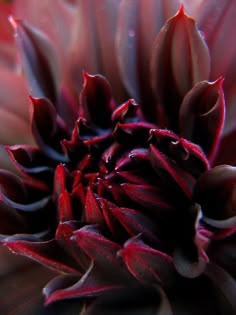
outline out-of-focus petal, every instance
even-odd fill
[[[83,117],[87,119],[88,123],[93,124],[98,127],[102,128],[106,128],[110,127],[112,110],[114,109],[114,102],[112,96],[111,87],[107,80],[103,76],[99,75],[90,75],[84,72],[84,81],[83,90],[81,91],[80,98],[81,107],[80,114]]]
[[[13,10],[13,6],[12,3],[7,3],[7,1],[1,1],[0,4],[0,58],[0,64],[9,69],[14,69],[16,61],[16,49],[14,43],[13,31],[9,22],[8,19],[9,16],[12,15]]]
[[[48,97],[51,101],[55,101],[58,93],[58,86],[60,79],[60,69],[57,54],[53,45],[45,35],[38,30],[34,28],[27,22],[22,20],[18,20],[11,17],[11,22],[16,34],[16,40],[18,47],[25,77],[26,77],[29,90],[29,93],[35,97]]]
[[[176,13],[179,4],[179,0],[164,0],[158,1],[152,0],[148,0],[134,1],[136,0],[127,1],[123,0],[120,5],[119,14],[117,36],[116,40],[118,60],[122,78],[127,89],[130,95],[138,101],[143,101],[143,111],[147,118],[153,121],[157,113],[156,107],[151,108],[151,102],[153,102],[152,93],[150,86],[150,58],[153,44],[156,36],[167,19]]]
[[[181,101],[187,92],[196,84],[201,81],[208,79],[210,68],[210,58],[208,49],[204,40],[197,28],[194,20],[185,14],[183,6],[182,5],[178,12],[173,18],[169,19],[158,35],[156,39],[152,55],[151,69],[152,81],[152,86],[157,98],[163,107],[169,120],[171,128],[175,130],[178,129],[177,122],[178,112]]]
[[[227,36],[227,34],[232,34],[232,30],[234,30],[236,26],[236,19],[235,21],[236,10],[235,1],[231,0],[219,1],[216,0],[212,1],[206,1],[190,12],[196,20],[199,28],[202,32],[210,51],[211,57],[211,72],[210,79],[215,80],[220,76],[225,77],[224,88],[226,99],[227,109],[226,122],[224,132],[226,135],[235,128],[235,104],[236,92],[235,87],[236,65],[235,60],[236,50],[236,46],[231,36]]]
[[[215,287],[216,291],[216,293],[220,302],[220,308],[221,314],[232,314],[232,315],[236,313],[236,282],[227,271],[218,266],[213,264],[209,264],[207,270],[206,269],[206,274],[212,282]]]
[[[224,121],[225,107],[224,96],[222,88],[222,78],[220,78],[216,81],[211,83],[206,81],[201,82],[194,86],[185,96],[179,110],[179,127],[181,135],[185,138],[201,146],[210,161],[212,160],[218,147]]]
[[[115,37],[117,16],[117,12],[120,0],[104,0],[102,3],[90,0],[86,1],[78,1],[77,23],[69,57],[69,71],[73,79],[72,83],[79,92],[82,86],[82,78],[81,74],[84,69],[87,72],[95,74],[99,73],[106,76],[109,80],[114,90],[113,91],[115,97],[119,102],[124,101],[124,89],[120,77],[116,58],[115,45]]]
[[[21,19],[26,20],[35,27],[39,29],[49,37],[53,42],[56,46],[60,56],[61,57],[65,55],[73,36],[73,30],[76,20],[76,16],[77,4],[69,3],[69,1],[61,0],[54,0],[53,2],[49,0],[44,0],[40,1],[36,0],[17,0],[13,2],[13,13],[15,17]]]

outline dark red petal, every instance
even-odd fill
[[[99,75],[90,75],[84,72],[84,82],[83,89],[80,95],[80,116],[85,117],[88,122],[97,126],[101,128],[108,128],[111,123],[111,115],[114,108],[114,102],[112,98],[111,88],[107,80],[103,76]]]
[[[172,262],[172,258],[166,254],[160,251],[154,249],[148,246],[141,241],[140,236],[132,238],[125,243],[123,248],[119,251],[119,255],[121,255],[126,265],[129,270],[138,280],[148,284],[152,283],[162,282],[163,286],[169,286],[174,274],[174,267]]]
[[[159,240],[157,234],[157,228],[154,222],[145,215],[133,209],[125,208],[121,208],[115,207],[111,209],[111,211],[115,218],[121,223],[131,236],[134,236],[141,233],[144,240],[147,240],[155,243],[159,243]]]
[[[112,119],[113,123],[120,122],[125,122],[127,118],[128,119],[134,117],[137,111],[138,107],[138,106],[134,100],[132,99],[126,102],[118,107],[112,114]]]
[[[232,166],[225,165],[221,165],[214,168],[202,174],[202,175],[198,180],[194,189],[194,198],[201,206],[203,214],[203,220],[207,223],[217,228],[229,228],[236,227],[236,202],[235,198],[236,178],[236,168]]]
[[[40,149],[35,147],[24,145],[16,145],[12,146],[6,146],[7,151],[14,164],[17,168],[23,175],[30,176],[36,179],[43,180],[47,179],[48,183],[52,178],[54,169],[52,161],[45,156]]]
[[[98,224],[103,222],[104,220],[95,195],[89,187],[87,190],[84,208],[83,221],[89,224]]]
[[[58,220],[61,222],[69,221],[73,219],[73,215],[71,201],[70,195],[65,189],[65,191],[61,193],[58,199],[58,205],[57,203],[58,209]]]
[[[57,54],[54,49],[49,40],[44,35],[24,21],[11,18],[11,22],[15,30],[16,34],[16,39],[20,53],[22,63],[25,75],[27,79],[29,88],[29,93],[35,97],[47,97],[52,101],[56,101],[57,91],[57,86],[59,82],[59,66],[57,60]]]
[[[120,285],[122,284],[112,283],[108,280],[110,279],[104,275],[106,274],[101,274],[99,269],[92,263],[88,269],[78,282],[73,285],[69,287],[64,289],[60,289],[50,293],[50,286],[48,291],[46,286],[44,290],[46,294],[51,293],[47,296],[46,301],[46,305],[60,300],[71,298],[90,297],[95,297],[107,291],[114,289],[118,289],[124,286]]]
[[[120,249],[120,245],[117,244],[107,239],[99,233],[96,226],[86,226],[74,232],[74,239],[81,249],[92,259],[97,263],[104,265],[102,266],[117,268],[119,265],[116,256],[117,251]]]
[[[188,141],[185,139],[178,136],[174,133],[166,129],[150,129],[150,135],[149,142],[155,145],[166,155],[172,159],[175,163],[195,177],[198,177],[199,175],[210,167],[209,162],[207,158],[200,147],[197,145]]]
[[[78,221],[66,221],[68,222],[59,223],[59,224],[56,231],[56,239],[58,242],[63,248],[76,262],[77,267],[75,268],[82,272],[83,272],[88,268],[90,261],[90,260],[84,252],[79,248],[75,242],[70,239],[74,236],[73,235],[74,231],[79,227]]]
[[[30,258],[38,262],[48,268],[58,272],[69,273],[79,273],[76,269],[72,267],[68,264],[68,256],[64,250],[59,246],[55,240],[48,241],[42,242],[37,242],[32,239],[32,241],[28,240],[24,240],[24,236],[19,235],[17,236],[10,237],[5,240],[6,246],[13,252]]]
[[[150,144],[150,157],[153,167],[157,173],[164,170],[167,174],[169,174],[174,181],[182,190],[186,195],[186,196],[190,198],[192,194],[192,187],[194,183],[193,179],[191,178],[190,174],[179,168],[173,163],[163,154],[157,149],[154,145]]]
[[[154,47],[152,54],[152,60],[151,69],[153,89],[159,101],[164,107],[171,126],[174,130],[178,130],[178,122],[177,118],[180,104],[185,94],[198,82],[208,79],[210,68],[210,59],[208,49],[200,33],[197,29],[194,20],[185,14],[183,7],[182,5],[177,14],[172,18],[168,20],[158,35]]]
[[[120,4],[116,43],[117,45],[118,59],[121,76],[129,94],[132,98],[141,103],[142,111],[148,120],[156,123],[159,119],[157,106],[152,93],[150,81],[150,60],[153,44],[156,36],[167,19],[174,15],[178,8],[179,2],[178,0],[162,0],[158,1],[154,0],[128,1],[123,0]]]
[[[50,101],[44,98],[35,98],[31,97],[30,100],[31,100],[30,104],[32,127],[32,131],[36,141],[45,154],[45,155],[54,160],[58,160],[62,162],[67,160],[65,155],[61,152],[60,141],[67,137],[67,133],[62,122],[58,117],[55,108]]]
[[[159,210],[166,210],[170,209],[170,207],[163,199],[159,191],[154,187],[150,185],[138,185],[126,183],[125,183],[121,185],[123,189],[125,194],[132,200],[136,202],[137,204],[142,206],[146,208],[154,209],[158,213]]]
[[[214,158],[219,142],[224,122],[225,107],[224,96],[222,86],[223,79],[220,78],[216,81],[211,83],[206,81],[201,82],[193,87],[184,98],[179,110],[179,124],[180,134],[185,138],[200,145],[210,160]]]

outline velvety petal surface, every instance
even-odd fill
[[[210,55],[206,43],[197,28],[194,20],[185,13],[183,6],[181,6],[177,14],[166,22],[156,39],[152,53],[151,70],[153,90],[157,98],[163,107],[169,120],[170,125],[175,131],[178,127],[176,121],[180,104],[185,94],[197,83],[208,78],[210,70]]]

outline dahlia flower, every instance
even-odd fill
[[[17,63],[12,50],[12,61],[2,58],[5,68],[13,77],[21,64],[22,74],[17,76],[21,83],[24,75],[28,93],[29,117],[32,135],[25,139],[20,125],[14,132],[19,138],[4,139],[5,148],[17,171],[0,169],[0,232],[1,246],[10,250],[7,261],[19,260],[19,266],[0,283],[0,290],[12,298],[0,303],[0,314],[80,314],[86,315],[109,314],[236,314],[235,253],[235,192],[236,174],[234,149],[230,147],[235,134],[234,111],[234,63],[236,47],[225,35],[234,23],[230,18],[235,12],[235,1],[194,1],[184,1],[184,5],[175,0],[103,1],[81,1],[55,0],[53,8],[47,1],[17,0],[10,5],[13,15],[9,18],[14,31],[19,54]],[[48,16],[54,19],[55,28],[48,29]],[[19,104],[14,106],[14,114],[21,112]],[[44,19],[37,18],[41,9],[45,14]],[[63,29],[56,18],[62,17]],[[23,291],[13,287],[23,284]],[[228,50],[222,57],[222,49]],[[42,291],[44,302],[39,298]],[[9,123],[7,130],[14,127]]]

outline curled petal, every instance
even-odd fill
[[[44,293],[46,296],[46,304],[52,303],[56,301],[71,298],[90,297],[94,297],[98,296],[102,293],[115,289],[119,289],[123,286],[120,284],[111,283],[108,279],[107,280],[104,273],[102,278],[100,273],[99,275],[99,270],[92,262],[85,274],[73,285],[64,289],[51,290],[50,285],[44,289]],[[53,282],[52,284],[54,287],[57,283]]]
[[[5,241],[6,246],[13,252],[30,258],[36,261],[50,269],[60,272],[69,273],[79,273],[76,269],[72,267],[68,263],[69,257],[57,243],[55,240],[53,240],[42,242],[37,241],[33,238],[29,236],[27,240],[24,240],[24,236],[18,235],[6,238]]]
[[[127,119],[131,117],[135,116],[136,112],[137,112],[138,106],[132,98],[131,100],[129,100],[117,108],[112,114],[112,119],[113,123],[116,122],[123,122]]]
[[[158,212],[158,210],[164,209],[167,210],[171,208],[168,203],[163,200],[163,198],[159,192],[156,188],[150,185],[139,185],[133,184],[125,183],[121,185],[124,192],[129,198],[138,204],[148,209],[148,208],[153,209]]]
[[[53,172],[53,165],[51,161],[41,152],[41,150],[35,147],[23,145],[15,145],[13,146],[6,146],[7,151],[14,164],[17,168],[23,175],[30,176],[37,179],[46,179],[50,181],[50,177],[52,180]]]
[[[203,220],[212,225],[219,228],[231,228],[236,226],[236,211],[235,213],[236,205],[235,195],[236,179],[236,168],[232,166],[224,165],[220,165],[202,174],[198,180],[194,189],[194,198],[201,206],[203,214],[204,215]]]
[[[109,265],[114,267],[119,265],[116,258],[116,254],[120,247],[119,245],[107,239],[99,233],[96,226],[86,226],[74,232],[74,236],[73,238],[82,250],[92,259],[96,262],[104,265]]]
[[[187,197],[191,197],[192,193],[193,182],[193,178],[188,173],[183,170],[182,170],[168,159],[168,157],[163,154],[154,145],[150,144],[150,156],[151,162],[155,171],[158,173],[163,172],[163,171],[167,173],[174,182],[180,187]]]
[[[220,78],[216,81],[211,83],[206,81],[201,82],[193,87],[186,95],[180,107],[179,116],[179,127],[181,135],[185,138],[200,145],[210,160],[212,160],[216,152],[223,127],[224,121],[225,107],[224,96],[222,86],[222,78]]]
[[[162,282],[164,286],[170,285],[171,279],[174,274],[174,269],[171,257],[164,253],[148,246],[141,241],[140,236],[137,236],[130,239],[125,243],[123,248],[119,252],[125,263],[130,272],[140,281],[148,284],[153,283],[157,283]]]
[[[179,108],[181,102],[185,94],[197,83],[208,78],[210,69],[210,59],[208,49],[200,33],[197,29],[194,20],[185,14],[183,7],[181,6],[177,14],[172,18],[168,20],[158,35],[153,49],[151,69],[153,90],[154,90],[159,101],[163,105],[168,118],[169,116],[171,127],[178,130],[177,120]]]
[[[81,106],[80,115],[86,118],[88,122],[97,126],[101,128],[106,128],[110,127],[112,110],[114,109],[114,105],[112,97],[111,88],[108,82],[104,77],[100,75],[96,75],[92,76],[84,72],[84,82],[83,89],[80,95],[80,100]]]
[[[54,160],[58,160],[64,162],[66,161],[66,156],[61,152],[60,141],[67,137],[67,132],[61,120],[57,116],[56,110],[50,101],[44,98],[35,98],[31,97],[30,107],[31,111],[32,131],[34,135],[35,139],[45,154],[45,155]]]

